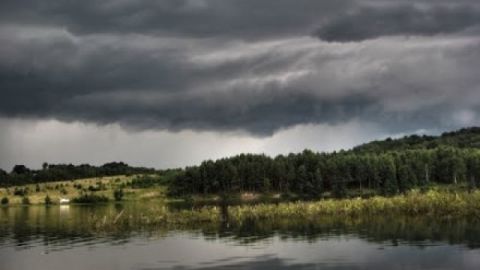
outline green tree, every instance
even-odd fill
[[[48,194],[47,194],[44,200],[45,205],[49,205],[53,204],[53,202],[51,198],[50,198]]]
[[[124,192],[123,189],[119,188],[114,190],[113,194],[115,201],[120,201],[122,200],[124,196]]]
[[[30,203],[30,201],[28,197],[26,196],[22,198],[22,204],[25,205],[29,205]]]
[[[311,195],[316,196],[318,196],[322,194],[323,192],[323,179],[320,168],[317,168],[313,176],[313,187],[311,193]]]
[[[5,205],[9,204],[9,200],[8,197],[4,197],[2,198],[0,203],[3,205]]]
[[[307,184],[308,180],[308,175],[307,170],[305,165],[302,165],[298,167],[296,175],[295,190],[297,192],[301,194],[304,194],[305,188],[312,188],[311,186]]]
[[[394,161],[392,156],[387,154],[381,156],[379,173],[382,184],[382,192],[387,195],[392,195],[397,193],[398,191],[398,186],[396,178],[396,170]]]

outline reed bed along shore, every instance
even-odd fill
[[[292,219],[314,221],[330,216],[359,217],[377,215],[389,215],[396,214],[404,216],[421,216],[439,219],[461,218],[480,219],[480,191],[466,192],[453,192],[434,190],[423,192],[412,190],[406,194],[389,197],[377,196],[365,199],[356,198],[352,199],[330,199],[306,202],[301,201],[284,203],[230,206],[208,206],[195,209],[173,210],[165,205],[157,205],[145,204],[131,209],[127,206],[121,210],[86,216],[85,222],[98,229],[110,229],[130,227],[159,226],[179,226],[193,224],[204,224],[209,223],[218,224],[227,222],[232,225],[240,225],[246,222],[269,220],[277,220]]]
[[[353,199],[330,199],[313,202],[304,202],[282,203],[276,205],[266,204],[262,204],[250,206],[239,206],[229,208],[229,214],[231,219],[240,221],[246,217],[255,219],[276,218],[289,218],[314,219],[324,215],[351,215],[349,216],[380,214],[388,213],[389,214],[395,213],[405,215],[428,215],[445,218],[452,217],[476,217],[480,218],[480,191],[471,192],[444,192],[432,190],[422,193],[417,190],[413,190],[406,194],[390,197],[375,196],[370,198],[364,199],[357,198]]]

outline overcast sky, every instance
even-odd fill
[[[191,165],[210,158],[214,159],[243,152],[275,154],[301,151],[306,148],[324,152],[349,147],[374,139],[417,132],[432,133],[480,124],[480,0],[209,0],[91,0],[73,1],[1,0],[0,8],[0,167],[9,170],[15,163],[37,168],[45,161],[52,163],[102,163],[121,160],[131,164],[161,168]]]

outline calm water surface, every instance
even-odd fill
[[[439,221],[432,218],[384,217],[345,218],[335,217],[324,217],[313,223],[307,223],[297,220],[253,222],[234,227],[227,224],[180,227],[126,228],[121,230],[96,232],[85,221],[89,215],[100,214],[104,211],[122,211],[122,207],[109,205],[98,207],[86,207],[76,206],[47,208],[39,206],[0,208],[0,270],[42,269],[107,269],[338,269],[480,269],[480,225],[477,221],[461,220]],[[135,211],[135,207],[130,207],[127,211]]]

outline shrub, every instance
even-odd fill
[[[105,184],[101,182],[97,182],[95,185],[95,186],[90,185],[88,186],[88,190],[92,192],[98,191],[105,190],[107,189]]]
[[[96,189],[99,190],[107,190],[107,188],[105,184],[103,182],[99,181],[97,182],[96,183]]]
[[[7,205],[9,203],[9,199],[7,197],[3,197],[1,200],[1,204],[3,205]]]
[[[29,198],[25,196],[25,197],[22,198],[22,204],[27,205],[31,204],[30,203],[30,202]]]
[[[114,197],[116,201],[121,201],[123,199],[124,195],[123,189],[115,189],[113,193]]]
[[[77,203],[101,203],[108,202],[108,198],[106,196],[102,195],[97,195],[92,193],[90,194],[83,194],[80,196],[72,199],[72,202]]]
[[[134,189],[148,188],[151,187],[166,184],[164,179],[160,176],[156,175],[157,176],[151,176],[147,175],[143,176],[132,179],[132,181],[127,183],[127,185]]]
[[[22,196],[22,197],[28,194],[28,188],[21,188],[15,187],[14,190],[14,195],[17,196]]]
[[[45,199],[44,200],[44,201],[46,205],[50,205],[54,203],[53,202],[51,198],[50,199],[49,195],[46,195]]]
[[[95,187],[91,185],[88,187],[88,191],[95,192],[96,191],[100,191],[100,188],[99,187]]]
[[[73,186],[75,188],[78,190],[82,190],[83,189],[82,184],[78,184],[74,183]]]

